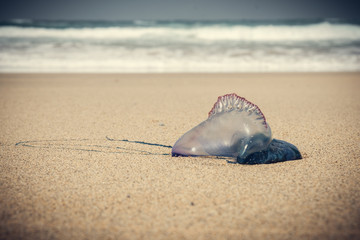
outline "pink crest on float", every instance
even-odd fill
[[[251,102],[242,97],[241,97],[234,93],[230,93],[232,94],[228,94],[221,96],[219,96],[217,100],[208,114],[208,118],[209,118],[218,113],[235,110],[240,111],[244,111],[249,112],[249,116],[253,113],[254,113],[259,116],[256,120],[261,120],[263,121],[263,125],[267,128],[268,127],[265,116],[264,115],[261,111],[259,107]]]

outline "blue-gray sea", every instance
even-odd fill
[[[330,19],[259,21],[146,21],[142,20],[132,21],[55,21],[42,20],[14,19],[0,22],[0,72],[279,72],[360,71],[360,20]]]

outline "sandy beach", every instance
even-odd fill
[[[360,239],[360,94],[360,73],[251,73],[245,74],[0,74],[0,239]],[[181,135],[207,118],[207,114],[218,97],[228,93],[236,93],[259,106],[272,129],[274,138],[288,141],[298,147],[305,159],[266,165],[244,165],[227,163],[227,159],[170,157],[170,148],[131,142],[136,141],[172,146]]]

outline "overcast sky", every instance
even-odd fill
[[[1,0],[0,11],[0,19],[36,19],[89,20],[134,20],[138,19],[151,20],[171,20],[176,19],[199,20],[240,19],[267,19],[312,18],[360,18],[360,0],[254,0]]]

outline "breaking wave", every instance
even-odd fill
[[[0,72],[7,72],[242,72],[265,71],[360,71],[360,23],[343,21],[303,21],[251,22],[247,21],[233,22],[228,21],[210,22],[193,22],[175,21],[167,22],[145,21],[110,22],[88,21],[77,22],[55,21],[38,21],[18,19],[0,22]]]

